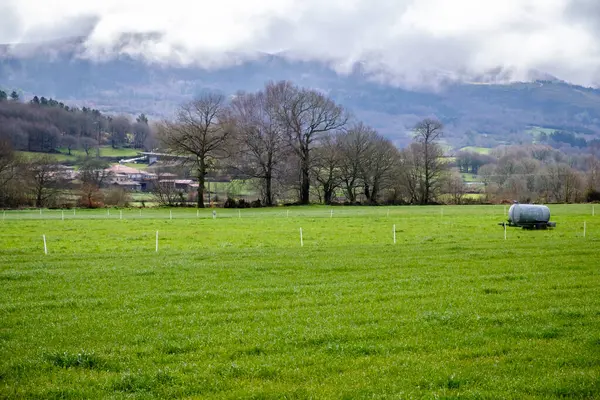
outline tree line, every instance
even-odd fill
[[[159,201],[176,202],[195,201],[198,207],[204,207],[206,181],[209,174],[222,174],[234,179],[253,183],[260,198],[260,204],[268,206],[283,202],[305,204],[312,202],[331,204],[336,202],[372,204],[402,204],[463,203],[467,201],[466,194],[482,187],[482,197],[473,201],[488,202],[511,201],[568,202],[600,200],[600,147],[592,143],[589,154],[568,155],[547,145],[502,146],[487,154],[460,152],[449,158],[440,143],[444,126],[435,118],[426,118],[416,124],[411,133],[412,143],[401,149],[373,128],[357,120],[346,110],[322,92],[297,86],[287,81],[267,83],[264,88],[255,92],[239,92],[230,97],[212,93],[206,93],[180,107],[174,118],[158,123],[151,128],[143,114],[121,131],[132,131],[135,124],[146,125],[159,151],[181,156],[183,175],[196,178],[199,184],[195,196],[184,196],[168,185],[157,185]],[[34,205],[38,207],[56,205],[57,193],[66,188],[77,191],[79,205],[93,207],[105,201],[100,189],[108,179],[103,169],[109,166],[91,151],[81,162],[77,187],[66,178],[59,163],[47,156],[29,158],[18,154],[20,134],[0,123],[0,206]],[[26,104],[11,96],[3,96],[0,106],[0,116],[22,126],[37,123],[66,128],[59,135],[74,136],[61,116],[69,115],[84,125],[102,120],[101,139],[105,145],[112,142],[119,118],[106,116],[96,110],[71,108],[52,99],[35,98]],[[463,174],[473,174],[475,182],[468,184],[463,181]],[[6,118],[7,110],[17,110],[18,117]],[[78,134],[85,138],[90,131],[82,128]]]
[[[353,118],[348,111],[321,92],[297,86],[287,81],[269,82],[263,89],[256,92],[238,92],[230,100],[219,94],[209,93],[181,106],[175,118],[158,125],[158,137],[164,151],[184,156],[199,182],[196,199],[198,208],[204,206],[204,184],[207,173],[212,169],[228,170],[240,177],[256,181],[263,204],[270,206],[283,199],[295,198],[298,204],[307,204],[313,199],[329,204],[343,196],[349,203],[355,203],[360,196],[368,204],[377,204],[383,200],[421,204],[432,204],[441,193],[442,184],[448,172],[448,165],[443,159],[443,151],[438,142],[443,134],[443,125],[435,119],[425,119],[413,128],[414,141],[408,148],[401,150],[371,127]]]
[[[456,158],[456,163],[463,172],[473,172],[478,174],[478,179],[483,182],[485,199],[494,202],[510,200],[525,202],[563,203],[600,201],[600,144],[593,143],[588,152],[575,155],[568,155],[550,146],[541,144],[504,146],[494,149],[490,155],[476,155],[468,153],[459,153]]]

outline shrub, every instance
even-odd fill
[[[122,188],[118,187],[115,187],[108,190],[104,197],[104,201],[106,205],[122,207],[127,207],[132,200],[130,193]]]
[[[237,207],[237,203],[236,200],[230,197],[228,197],[223,206],[225,208],[235,208]]]
[[[250,206],[253,208],[258,208],[262,207],[262,203],[261,203],[260,199],[258,199],[256,200],[251,202]]]

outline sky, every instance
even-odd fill
[[[109,58],[119,53],[125,53],[154,62],[174,64],[191,63],[207,68],[221,68],[262,53],[281,53],[293,59],[325,62],[340,73],[348,73],[358,62],[371,77],[409,88],[443,80],[484,82],[527,80],[548,74],[572,83],[600,87],[600,0],[240,0],[84,0],[0,0],[0,43],[29,43],[73,36],[86,36],[84,56],[96,59]]]

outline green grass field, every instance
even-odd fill
[[[60,162],[73,162],[80,158],[85,158],[86,154],[84,150],[72,150],[69,156],[67,149],[58,149],[61,153],[45,153],[35,152],[19,151],[18,153],[28,157],[38,157],[42,155],[48,155]],[[136,156],[140,150],[125,148],[120,148],[114,149],[110,146],[102,146],[100,149],[100,157],[107,157],[112,158],[116,157],[131,158]],[[92,157],[96,157],[96,147],[89,152]],[[138,166],[134,168],[140,168],[140,164]]]
[[[504,218],[504,206],[437,207],[322,207],[228,210],[205,210],[181,209],[121,210],[65,211],[50,210],[5,212],[0,227],[0,398],[78,399],[83,398],[318,399],[433,398],[506,399],[599,398],[600,389],[600,216],[592,216],[591,205],[550,206],[557,228],[543,232],[508,228],[506,241],[500,223]],[[44,254],[42,235],[46,235],[48,254]],[[156,230],[159,236],[159,250],[155,251]],[[393,243],[394,224],[397,243]],[[304,246],[300,246],[300,227]]]
[[[482,147],[472,146],[468,146],[460,149],[459,151],[463,151],[487,155],[491,153],[492,149],[493,148]]]

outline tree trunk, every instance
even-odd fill
[[[307,152],[305,152],[301,165],[301,178],[300,199],[300,203],[304,205],[309,204],[310,200],[310,189],[309,168],[310,170],[309,160]]]
[[[268,172],[265,177],[265,206],[269,207],[273,205],[272,184],[272,179],[271,174],[272,173]]]
[[[333,190],[332,185],[331,185],[327,183],[323,185],[324,197],[324,203],[328,205],[331,204],[333,195]]]
[[[203,161],[201,161],[198,170],[198,181],[199,185],[197,191],[197,208],[204,208],[204,195],[205,173],[205,165]]]
[[[354,203],[356,199],[353,188],[353,184],[349,182],[345,182],[346,186],[346,194],[347,198],[350,203]]]

